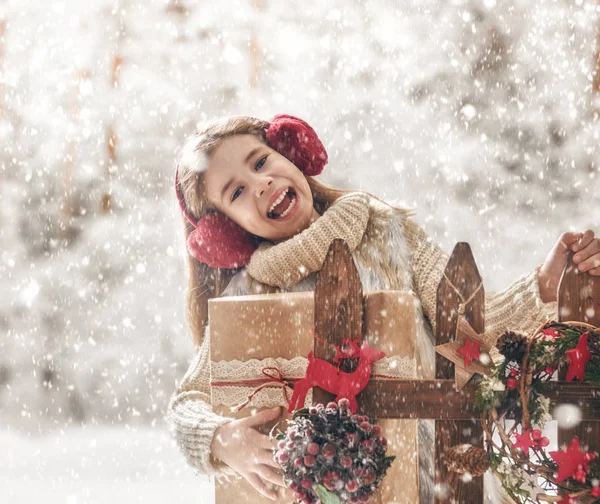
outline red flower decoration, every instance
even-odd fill
[[[479,348],[482,342],[473,342],[470,338],[466,337],[464,345],[458,350],[459,354],[463,355],[465,368],[466,368],[470,365],[472,361],[480,358],[480,353]]]
[[[557,338],[561,336],[559,332],[552,328],[542,330],[541,333],[544,334],[544,340],[550,340],[555,341],[556,339]]]
[[[587,464],[596,457],[596,454],[584,452],[580,451],[579,440],[576,435],[566,451],[562,451],[549,452],[549,454],[558,464],[557,484],[568,478],[574,477],[580,469],[587,471]]]
[[[531,434],[531,429],[526,429],[520,434],[515,432],[514,434],[516,439],[515,443],[512,444],[513,448],[517,449],[521,449],[526,456],[528,456],[530,448],[536,445],[536,442],[532,439]]]
[[[588,332],[585,332],[580,338],[576,347],[566,352],[570,363],[567,374],[566,381],[572,381],[575,377],[582,381],[584,380],[585,368],[592,355],[587,348],[588,342]]]

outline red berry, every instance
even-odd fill
[[[364,421],[360,423],[360,427],[364,430],[368,432],[369,432],[371,428],[371,424],[369,422],[365,421]]]
[[[363,479],[366,484],[370,484],[374,482],[376,479],[376,474],[372,471],[367,471],[363,478]]]
[[[318,403],[316,406],[316,408],[317,412],[319,412],[326,408],[325,407],[322,403]]]
[[[514,378],[512,377],[507,380],[506,385],[507,385],[509,389],[513,389],[517,387],[518,383],[518,381]]]
[[[303,461],[302,458],[296,458],[294,461],[294,466],[299,467],[301,467],[303,465]]]
[[[313,485],[313,481],[309,478],[303,478],[301,481],[301,486],[306,489],[312,489]]]
[[[291,449],[290,450],[294,448],[295,447],[295,443],[292,441],[288,441],[286,445],[287,449]]]
[[[381,434],[382,430],[381,426],[379,425],[373,425],[371,431],[373,435],[378,436]]]
[[[368,503],[370,496],[368,495],[363,495],[358,497],[359,501],[359,502],[364,503]]]
[[[316,455],[319,453],[320,449],[319,443],[311,442],[307,444],[307,452],[311,455]]]
[[[289,485],[290,490],[295,491],[298,489],[298,485],[294,482],[291,482]]]
[[[306,455],[303,457],[304,465],[307,467],[312,467],[315,465],[316,461],[315,457],[311,455]]]
[[[353,493],[357,491],[358,489],[358,485],[356,481],[355,480],[351,480],[346,483],[345,487],[347,491]]]
[[[328,444],[325,444],[322,450],[322,454],[325,459],[330,459],[334,457],[336,453],[336,449],[334,445],[330,443],[326,443]]]
[[[335,483],[334,481],[329,479],[327,480],[324,479],[323,483],[327,490],[331,491],[335,491]]]
[[[318,411],[316,407],[312,407],[310,408],[309,409],[309,414],[313,415],[317,414]]]
[[[510,374],[511,377],[516,377],[519,373],[517,369],[516,368],[512,368],[514,369],[511,369]]]
[[[284,449],[286,445],[286,444],[285,440],[280,440],[277,445],[278,448],[280,449]]]
[[[361,444],[362,448],[367,452],[370,453],[374,450],[373,441],[372,439],[366,439],[368,440],[363,440]]]
[[[350,403],[349,399],[345,398],[341,398],[338,402],[338,406],[341,408],[347,409],[350,407]]]
[[[326,407],[326,408],[331,409],[337,409],[338,407],[337,403],[335,402],[329,402]]]
[[[324,475],[324,479],[332,480],[336,480],[339,479],[340,476],[338,472],[334,470],[328,470]]]
[[[546,437],[542,437],[539,442],[540,446],[545,447],[547,447],[550,443],[549,439]]]
[[[288,453],[283,451],[278,451],[277,454],[278,461],[281,463],[284,463],[288,461]]]
[[[382,436],[382,437],[379,438],[379,441],[382,446],[387,446],[388,443],[387,438]]]
[[[357,433],[346,433],[345,437],[346,437],[351,444],[356,443],[359,439],[359,437]]]
[[[305,498],[306,497],[306,493],[305,492],[301,490],[297,490],[294,494],[296,498],[301,500]]]
[[[546,374],[551,375],[553,374],[555,370],[554,369],[552,366],[547,366],[544,371],[545,371]]]
[[[353,462],[351,457],[345,455],[340,458],[340,465],[345,468],[351,467]]]
[[[536,429],[531,432],[531,438],[536,441],[538,441],[541,439],[542,435],[542,434],[541,430],[537,429]]]

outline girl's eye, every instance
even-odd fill
[[[264,162],[265,163],[268,156],[264,156],[258,160],[255,166],[255,168],[257,171],[264,166]],[[232,195],[231,200],[232,202],[239,197],[243,190],[243,187],[238,187],[234,192]]]
[[[257,163],[255,168],[258,170],[258,169],[262,168],[262,167],[266,161],[266,158],[269,156],[265,156],[261,158],[260,158]],[[265,161],[261,164],[260,164],[262,162],[260,161]],[[259,163],[260,165],[259,167]]]
[[[242,187],[238,187],[234,192],[232,195],[231,201],[233,202],[241,193],[243,189]]]

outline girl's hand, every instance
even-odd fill
[[[216,430],[211,447],[213,456],[221,460],[242,475],[259,493],[273,500],[277,499],[278,493],[264,482],[268,482],[285,488],[282,470],[274,458],[272,449],[275,447],[267,435],[262,434],[253,427],[266,423],[277,418],[281,413],[281,407],[263,410],[251,416],[235,420],[221,426]]]
[[[600,238],[594,238],[594,232],[588,228],[584,231],[576,233],[568,232],[563,233],[541,266],[538,272],[538,280],[542,302],[556,301],[558,286],[564,268],[567,263],[569,251],[575,251],[573,259],[579,271],[588,272],[594,276],[600,276]]]

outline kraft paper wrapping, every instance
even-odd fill
[[[237,418],[245,417],[265,407],[281,405],[283,413],[278,419],[265,424],[257,430],[266,435],[276,423],[280,422],[276,430],[286,431],[288,415],[282,387],[268,387],[262,390],[240,412],[232,412],[230,406],[221,399],[227,395],[228,387],[223,385],[223,376],[218,381],[213,379],[218,366],[232,364],[243,366],[255,359],[270,366],[283,367],[285,363],[301,356],[305,358],[314,347],[312,332],[314,321],[314,292],[288,293],[216,298],[209,301],[212,402],[214,411],[222,415]],[[370,345],[383,350],[388,358],[393,356],[413,364],[406,379],[415,378],[415,298],[411,292],[397,291],[376,291],[365,294],[365,338]],[[373,504],[407,503],[414,504],[418,499],[417,420],[377,419],[388,442],[388,454],[396,456],[376,494],[369,500]],[[215,504],[239,504],[244,503],[263,504],[275,502],[261,495],[241,475],[238,480],[215,481]],[[277,502],[288,504],[295,500],[288,488],[274,487],[280,493]],[[233,404],[240,404],[240,388],[235,393],[232,388]],[[312,405],[312,393],[308,392],[304,406]],[[244,398],[257,387],[253,386],[243,391]],[[376,374],[376,362],[372,367],[372,375]],[[258,370],[257,378],[265,378]],[[287,387],[289,399],[293,392]],[[305,375],[301,372],[297,373],[299,379]]]

